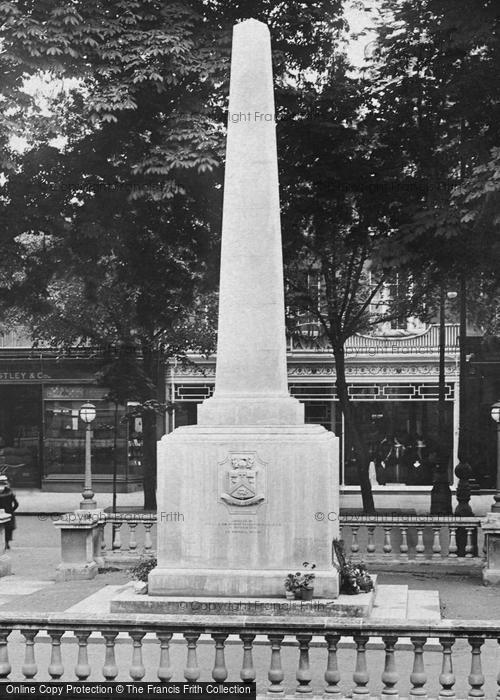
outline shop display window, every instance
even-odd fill
[[[45,400],[44,412],[45,422],[45,475],[82,474],[84,466],[85,426],[79,418],[79,410],[83,402],[81,399]],[[119,407],[115,428],[115,406],[103,400],[92,399],[97,411],[96,419],[91,423],[91,434],[92,472],[94,476],[113,473],[113,460],[116,459],[117,473],[123,476],[127,474],[131,450],[129,444],[132,439],[137,443],[137,434],[129,439],[129,421],[124,421],[125,407]],[[136,448],[131,467],[134,472],[140,465],[140,458]]]

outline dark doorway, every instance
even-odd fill
[[[42,434],[42,391],[41,386],[33,385],[0,385],[0,471],[8,476],[11,483],[14,487],[40,487],[41,477],[40,458]]]

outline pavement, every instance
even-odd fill
[[[16,489],[15,493],[19,503],[19,508],[16,514],[39,514],[54,515],[73,511],[79,508],[82,498],[81,493],[71,492],[52,492],[35,489]],[[117,507],[137,508],[140,513],[143,508],[144,497],[142,491],[117,494]],[[95,499],[99,508],[104,509],[112,506],[112,493],[96,493]]]
[[[60,534],[53,525],[50,514],[69,510],[77,505],[79,494],[46,494],[52,499],[47,508],[36,505],[36,498],[25,497],[24,493],[19,495],[26,514],[18,516],[11,553],[13,575],[0,580],[0,612],[56,612],[85,608],[91,600],[95,601],[95,612],[100,611],[96,601],[108,600],[131,579],[126,571],[105,571],[91,581],[55,582],[54,576],[59,560]],[[439,590],[441,615],[448,618],[477,619],[489,620],[500,617],[500,589],[482,587],[479,575],[444,575],[439,571],[427,571],[422,573],[384,572],[378,575],[378,587],[383,596],[374,605],[374,616],[401,616],[406,601],[406,614],[414,614],[423,604],[430,605],[436,616],[438,603],[435,592]],[[467,697],[467,678],[470,668],[470,651],[466,642],[459,640],[455,646],[453,661],[457,674],[457,697]],[[493,641],[484,644],[482,656],[483,668],[488,678],[485,688],[487,698],[495,698],[496,676],[498,669],[498,645]],[[442,655],[432,644],[425,653],[430,698],[437,695],[437,679],[441,670]],[[339,654],[339,664],[343,680],[341,685],[346,691],[353,686],[352,676],[355,666],[355,653],[351,645],[344,645]],[[283,653],[283,664],[288,689],[294,688],[298,652],[291,638]],[[158,643],[148,636],[143,644],[147,680],[154,680],[159,656]],[[18,633],[14,633],[8,650],[13,668],[12,680],[21,680],[20,670],[24,653],[24,645]],[[261,692],[265,689],[269,664],[269,649],[262,644],[257,644],[254,656]],[[311,665],[316,689],[320,689],[325,668],[326,649],[314,646],[311,650]],[[89,659],[93,670],[91,679],[100,680],[103,657],[103,646],[98,634],[89,646]],[[185,641],[176,638],[172,646],[172,664],[176,672],[173,680],[181,680],[186,660]],[[201,680],[209,680],[214,656],[212,641],[207,640],[199,646],[199,659],[202,672]],[[405,683],[400,684],[405,692],[412,665],[412,655],[403,644],[396,652],[398,670]],[[226,657],[231,680],[236,680],[241,663],[241,645],[236,640],[228,645]],[[41,634],[36,654],[40,669],[39,680],[47,679],[47,669],[50,646],[47,636]],[[130,640],[124,639],[116,647],[121,680],[127,677],[131,657]],[[371,647],[367,657],[371,677],[379,680],[384,666],[384,650]],[[77,651],[74,639],[70,637],[63,646],[63,659],[68,675],[72,676]],[[120,501],[137,499],[130,506],[140,505],[142,494],[119,494]],[[103,508],[109,494],[98,494],[98,505]],[[26,511],[29,506],[34,512]]]

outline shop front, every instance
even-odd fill
[[[126,407],[118,407],[106,400],[107,389],[96,384],[96,373],[99,368],[99,360],[79,356],[60,359],[47,351],[36,354],[32,351],[15,349],[0,353],[0,473],[6,473],[15,488],[40,488],[51,491],[79,491],[83,488],[85,427],[78,416],[82,403],[91,402],[96,406],[96,418],[92,425],[92,474],[95,491],[104,491],[113,489],[114,472],[117,492],[142,489],[141,447],[142,443],[142,431],[139,418],[125,419]]]
[[[355,421],[369,456],[369,476],[378,506],[397,509],[404,504],[410,509],[418,502],[419,513],[429,511],[436,450],[448,455],[448,473],[450,486],[456,481],[453,470],[457,462],[459,413],[458,396],[458,348],[456,327],[448,327],[445,370],[444,431],[439,433],[439,357],[436,327],[430,327],[427,332],[411,337],[373,339],[357,336],[348,343],[346,371]],[[349,425],[345,425],[337,400],[335,384],[336,374],[333,356],[327,347],[304,342],[298,345],[291,342],[288,355],[289,392],[304,404],[306,422],[321,424],[339,437],[339,455],[341,494],[343,507],[356,508],[360,507],[359,470],[358,456]],[[190,365],[170,367],[167,382],[167,397],[176,404],[169,429],[196,422],[197,405],[213,393],[215,381],[215,358],[208,359],[199,357]]]

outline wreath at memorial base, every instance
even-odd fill
[[[369,592],[374,588],[373,581],[367,570],[366,565],[362,562],[354,562],[350,559],[346,559],[345,552],[345,546],[343,540],[334,539],[333,542],[333,555],[334,565],[338,568],[340,580],[340,593],[350,595]]]
[[[132,576],[134,580],[141,582],[147,583],[149,573],[156,567],[157,563],[156,557],[143,557],[134,567],[129,570],[129,572]]]

